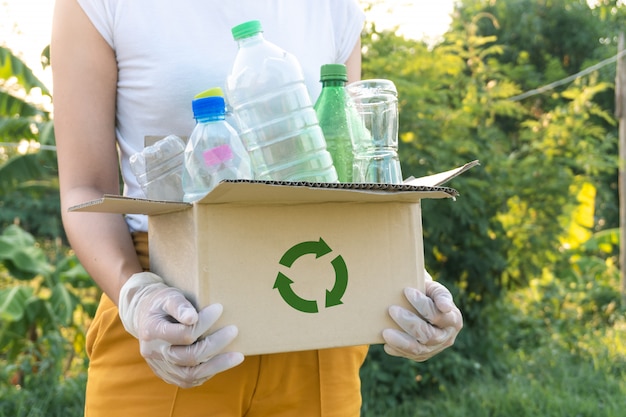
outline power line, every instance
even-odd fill
[[[614,62],[626,53],[625,49],[614,56],[604,60],[575,74],[558,81],[546,85],[509,98],[510,101],[519,101],[529,97],[549,91],[560,86],[571,82],[575,80]]]
[[[48,145],[39,145],[31,146],[33,145],[28,145],[28,150],[32,149],[50,151],[55,151],[57,150],[56,146]],[[5,142],[0,142],[0,147],[8,147],[17,148],[25,146],[21,143]]]

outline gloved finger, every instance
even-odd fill
[[[414,288],[409,287],[404,289],[404,294],[410,304],[414,307],[416,311],[420,316],[426,320],[429,320],[435,317],[437,313],[437,308],[433,300],[424,293]]]
[[[214,303],[202,309],[198,314],[198,320],[193,330],[192,334],[195,340],[197,340],[209,333],[211,329],[221,316],[223,311],[223,306],[219,303]]]
[[[438,309],[442,312],[446,313],[451,311],[455,308],[455,304],[452,295],[448,289],[440,283],[435,281],[425,281],[425,292],[427,296],[433,300]]]
[[[184,295],[176,290],[168,288],[160,292],[159,299],[163,300],[163,305],[161,314],[154,314],[151,318],[146,321],[145,325],[140,327],[140,337],[144,340],[150,340],[157,339],[162,340],[172,345],[189,345],[193,343],[212,326],[220,316],[223,309],[220,304],[215,304],[204,309],[199,314],[195,309],[191,303],[184,297]],[[178,319],[184,319],[188,324],[178,322]],[[174,317],[172,314],[178,314]]]
[[[155,373],[166,382],[179,386],[183,388],[188,388],[200,385],[216,374],[234,367],[243,362],[244,356],[238,352],[228,352],[216,356],[209,361],[195,366],[179,366],[160,360],[146,360]]]
[[[170,316],[176,322],[190,326],[195,324],[198,319],[198,313],[196,309],[188,299],[179,291],[170,287],[166,287],[159,295],[162,300],[162,309],[164,313]]]
[[[406,358],[416,361],[421,362],[426,360],[445,349],[443,346],[431,347],[423,345],[412,339],[405,333],[403,333],[394,329],[388,329],[383,332],[383,337],[386,342],[384,349],[387,354],[394,356]]]
[[[164,319],[153,326],[147,326],[148,329],[156,329],[159,333],[150,336],[156,337],[165,341],[172,345],[190,345],[197,341],[200,337],[209,332],[211,327],[217,322],[223,311],[223,305],[216,303],[206,307],[199,312],[196,312],[196,319],[193,325],[184,325],[180,323],[173,323],[164,316]]]
[[[454,303],[451,294],[445,287],[438,283],[434,282],[430,283],[426,282],[426,294],[414,288],[405,288],[404,292],[407,299],[416,310],[418,314],[428,322],[440,328],[453,327],[459,330],[462,328],[462,317],[460,311]]]
[[[156,314],[143,321],[143,325],[139,326],[139,339],[143,341],[150,341],[155,340],[170,345],[189,345],[195,342],[197,339],[194,334],[195,326],[186,325],[172,322],[170,317],[164,314]]]
[[[179,366],[183,366],[192,367],[208,361],[221,352],[234,340],[238,333],[237,327],[233,325],[223,328],[189,346],[170,346],[164,353],[163,358],[167,361]]]
[[[220,354],[201,364],[192,368],[190,378],[195,381],[194,386],[200,385],[215,375],[237,366],[242,363],[244,359],[244,355],[239,352],[226,352]]]
[[[393,306],[389,308],[389,313],[392,318],[398,325],[402,329],[414,340],[424,345],[433,346],[445,343],[450,336],[451,331],[451,327],[441,328],[434,326],[423,318],[404,308],[397,306]]]

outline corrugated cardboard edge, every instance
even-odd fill
[[[164,201],[159,201],[136,198],[132,198],[123,196],[106,194],[101,198],[89,201],[69,208],[68,211],[85,212],[119,213],[122,214],[145,214],[149,215],[162,214],[178,211],[192,206],[192,203]]]

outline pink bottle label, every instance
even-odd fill
[[[233,155],[232,150],[228,144],[225,144],[220,146],[206,150],[202,153],[207,166],[215,166],[230,160],[233,159]]]

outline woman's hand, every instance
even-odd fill
[[[224,327],[211,333],[211,328],[221,316],[223,308],[220,304],[213,304],[198,312],[178,289],[167,286],[159,276],[149,272],[142,272],[132,276],[123,286],[119,298],[119,314],[125,329],[139,340],[141,354],[156,374],[166,382],[187,388],[200,385],[218,373],[239,365],[245,357],[239,352],[224,352],[225,348],[234,340],[239,330],[233,325]]]
[[[399,306],[392,306],[389,310],[390,315],[402,330],[394,329],[384,329],[383,336],[386,343],[384,348],[387,353],[393,356],[405,357],[417,361],[425,361],[448,347],[452,346],[463,325],[463,319],[460,311],[454,303],[451,293],[442,284],[434,282],[426,272],[425,293],[413,288],[406,288],[404,292],[406,297],[415,310],[411,311]]]

